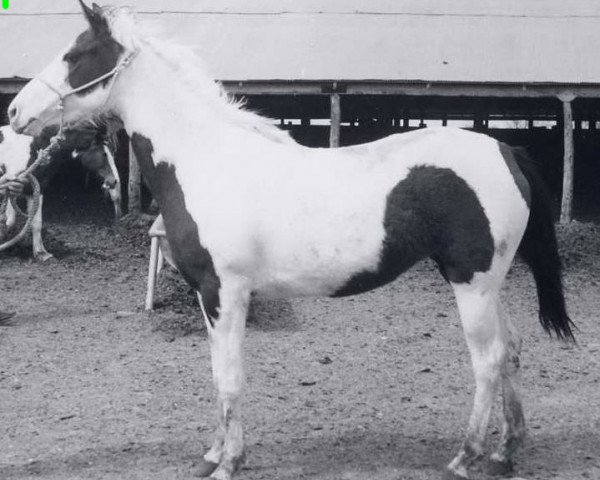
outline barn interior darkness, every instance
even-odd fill
[[[512,145],[526,147],[550,187],[558,210],[561,197],[563,161],[563,134],[561,102],[556,98],[455,97],[392,95],[341,95],[341,113],[340,145],[345,146],[367,142],[392,134],[429,126],[450,125],[479,131]],[[573,103],[575,167],[574,182],[574,217],[581,220],[600,220],[600,99],[578,98]],[[328,147],[330,110],[329,95],[260,95],[245,96],[246,108],[273,119],[274,123],[289,131],[296,141],[309,147]],[[90,210],[109,218],[111,214],[110,201],[103,196],[98,179],[88,176],[81,166],[74,164],[65,167],[54,179],[47,194],[48,201],[45,209],[49,215],[64,208]],[[122,136],[116,159],[122,179],[123,194],[126,201],[127,189],[128,155],[126,137]],[[7,124],[6,109],[12,96],[0,95],[1,124]],[[142,201],[147,205],[150,200],[146,191]]]

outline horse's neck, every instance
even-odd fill
[[[215,110],[215,103],[218,99],[204,99],[199,95],[193,93],[176,71],[151,52],[141,51],[137,58],[122,74],[114,91],[113,108],[122,121],[128,134],[138,133],[149,139],[155,145],[169,143],[184,145],[188,148],[203,146],[214,142],[214,131],[218,128],[226,129],[235,127],[222,120]]]

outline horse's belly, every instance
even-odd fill
[[[327,296],[332,295],[343,281],[336,275],[332,271],[332,275],[323,272],[320,276],[318,272],[275,272],[267,278],[261,279],[254,288],[255,292],[265,297],[276,298],[302,296]]]
[[[354,275],[358,272],[365,271],[375,271],[379,264],[383,235],[374,228],[369,234],[365,233],[363,238],[346,238],[345,244],[339,243],[323,244],[317,245],[308,243],[286,251],[276,247],[264,260],[257,279],[255,291],[265,296],[276,297],[303,296],[327,296],[332,295]]]
[[[384,218],[387,194],[393,183],[387,176],[362,185],[353,184],[349,181],[330,182],[318,189],[307,192],[285,193],[278,201],[264,202],[270,206],[259,216],[257,235],[261,257],[258,267],[257,292],[272,296],[325,296],[333,294],[358,272],[378,270],[385,235]],[[288,190],[293,191],[294,186],[290,185]]]

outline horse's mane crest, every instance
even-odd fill
[[[178,76],[191,93],[210,105],[215,112],[231,122],[258,133],[271,140],[280,143],[292,143],[293,141],[287,132],[280,129],[271,123],[270,119],[261,116],[244,108],[245,102],[234,98],[225,92],[221,84],[208,76],[206,68],[193,49],[156,36],[156,32],[149,29],[147,25],[141,25],[136,21],[134,13],[130,7],[119,7],[107,6],[102,8],[108,21],[113,38],[130,51],[137,49],[150,49],[168,65]]]

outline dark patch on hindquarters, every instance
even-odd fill
[[[367,271],[354,275],[334,296],[350,295],[367,291],[391,281],[420,260],[429,257],[435,260],[447,281],[458,283],[470,282],[475,272],[485,272],[490,268],[494,252],[494,244],[487,217],[475,193],[463,179],[450,169],[427,166],[419,166],[411,169],[407,177],[396,185],[387,198],[384,220],[385,235],[380,258],[376,271]]]
[[[82,3],[82,7],[90,28],[78,36],[70,50],[64,55],[63,59],[68,65],[68,83],[73,88],[77,88],[90,82],[109,72],[116,66],[120,56],[124,51],[124,47],[112,37],[108,23],[101,8],[94,4],[93,8],[89,8]],[[97,86],[93,86],[76,94],[84,95]],[[101,85],[105,85],[111,79],[105,79]]]
[[[512,147],[504,143],[499,142],[500,153],[504,159],[515,182],[522,196],[529,208],[531,207],[531,191],[530,186],[515,157],[520,155],[524,156],[527,154],[520,148]]]
[[[155,165],[152,156],[154,150],[151,141],[142,135],[134,133],[131,138],[132,146],[143,174],[154,197],[157,201],[164,220],[165,229],[176,266],[190,286],[200,292],[206,312],[210,318],[214,319],[218,318],[220,280],[216,273],[210,253],[200,243],[197,225],[186,208],[184,196],[176,175],[175,167],[162,162]]]

